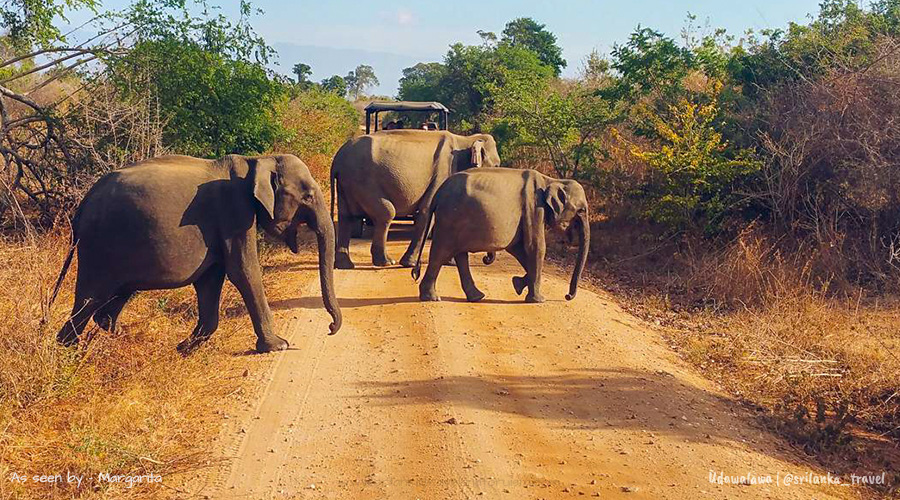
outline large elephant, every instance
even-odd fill
[[[513,278],[513,285],[518,295],[528,286],[527,302],[544,302],[541,292],[541,272],[546,249],[545,226],[565,233],[571,245],[576,241],[579,249],[566,300],[574,299],[586,261],[590,239],[589,213],[584,189],[576,181],[554,179],[533,170],[485,168],[455,174],[445,181],[436,194],[427,216],[427,225],[434,218],[432,242],[427,270],[420,284],[420,299],[424,301],[439,301],[434,287],[442,265],[455,258],[462,287],[469,302],[479,302],[484,296],[474,283],[469,266],[468,253],[473,252],[505,250],[515,257],[526,271],[526,276]],[[412,273],[414,279],[419,279],[424,242],[418,248],[418,257]]]
[[[391,221],[398,216],[405,216],[417,213],[412,241],[399,263],[407,268],[413,266],[416,248],[425,239],[427,230],[425,213],[438,187],[453,173],[475,167],[497,167],[501,163],[494,138],[487,134],[462,136],[443,131],[397,130],[380,132],[352,139],[343,145],[334,158],[331,171],[332,217],[334,209],[335,191],[337,187],[338,221],[337,252],[335,266],[341,269],[352,269],[354,265],[350,258],[349,247],[352,227],[364,216],[372,220],[374,227],[371,250],[373,265],[385,266],[395,264],[385,253],[386,240]]]
[[[177,288],[192,284],[197,292],[199,320],[192,334],[177,346],[186,355],[208,339],[218,326],[220,295],[226,275],[244,299],[257,337],[256,351],[265,352],[287,349],[288,343],[274,333],[273,316],[267,303],[257,251],[257,225],[286,243],[294,253],[298,252],[297,227],[304,222],[317,235],[320,282],[325,307],[332,316],[331,333],[337,333],[343,319],[335,297],[333,276],[334,228],[321,189],[303,162],[292,155],[249,157],[231,155],[215,161],[182,156],[166,156],[144,161],[104,176],[91,188],[78,208],[72,224],[73,244],[52,294],[55,298],[77,247],[79,264],[71,319],[57,333],[58,342],[68,345],[76,343],[91,316],[102,329],[113,330],[120,312],[135,291]]]

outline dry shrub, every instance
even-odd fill
[[[4,161],[0,167],[0,229],[21,229],[21,224],[49,228],[57,221],[57,216],[72,208],[91,184],[101,175],[130,163],[167,153],[162,144],[163,122],[156,102],[148,95],[124,99],[113,86],[102,80],[84,80],[65,79],[54,81],[21,102],[3,96],[0,102],[5,111],[3,132],[0,136],[0,149]]]
[[[824,78],[787,85],[768,94],[763,119],[766,130],[759,139],[768,161],[762,171],[762,187],[756,195],[780,230],[815,242],[817,249],[827,249],[819,263],[838,279],[872,288],[894,288],[898,274],[895,251],[900,231],[900,173],[896,160],[900,155],[900,105],[896,97],[900,91],[900,53],[897,41],[886,37],[876,44],[878,52],[871,66],[858,71],[834,70]]]
[[[175,344],[190,333],[196,321],[196,300],[192,288],[141,293],[125,307],[118,331],[110,335],[91,324],[77,349],[58,347],[54,334],[67,318],[72,301],[75,269],[71,269],[56,304],[46,310],[46,299],[67,250],[68,239],[61,234],[38,236],[34,241],[0,241],[0,349],[4,354],[0,359],[0,478],[0,498],[138,498],[171,497],[177,493],[180,474],[207,466],[211,442],[218,430],[221,411],[241,402],[235,399],[249,379],[242,376],[243,370],[262,371],[274,358],[267,356],[243,356],[253,344],[252,328],[236,289],[227,284],[223,292],[221,326],[208,345],[186,359],[176,354]],[[288,280],[271,265],[294,262],[297,258],[280,248],[265,250],[263,259],[270,267],[265,278],[270,298],[296,297],[298,278]],[[39,486],[30,482],[19,485],[6,480],[10,474],[64,474],[68,471],[85,475],[87,484],[78,489],[73,485]],[[97,481],[97,474],[152,474],[163,475],[164,485],[115,485]]]
[[[273,148],[275,152],[294,154],[302,159],[309,167],[314,177],[321,183],[327,185],[329,178],[331,159],[344,142],[358,132],[359,114],[350,103],[337,94],[313,88],[302,91],[298,95],[278,109],[278,115],[286,134]]]

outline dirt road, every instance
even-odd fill
[[[524,304],[515,294],[509,278],[521,271],[510,256],[501,253],[493,267],[482,266],[479,255],[472,258],[475,280],[488,297],[480,304],[465,303],[454,267],[444,268],[438,286],[441,303],[420,303],[408,269],[371,269],[366,241],[352,242],[358,270],[337,272],[337,287],[344,314],[344,327],[337,336],[326,337],[328,317],[322,308],[314,280],[301,297],[279,305],[295,318],[283,323],[294,349],[278,355],[256,408],[229,424],[222,432],[234,438],[223,452],[229,464],[209,498],[346,498],[350,499],[575,498],[846,498],[855,495],[849,487],[784,484],[786,480],[808,480],[821,473],[803,465],[773,437],[754,426],[741,410],[679,360],[654,332],[618,307],[609,297],[583,289],[572,303],[564,300],[568,276],[550,266],[545,275],[545,305]],[[768,476],[779,485],[720,485],[709,481],[711,471],[729,476],[752,475],[754,480]],[[406,242],[397,241],[389,248],[398,257]]]

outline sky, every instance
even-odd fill
[[[575,76],[588,55],[594,50],[607,55],[616,43],[622,43],[638,25],[653,28],[677,38],[686,24],[688,13],[696,16],[699,27],[725,28],[731,34],[739,37],[748,29],[784,28],[789,22],[806,22],[809,14],[817,12],[819,0],[743,0],[737,3],[718,0],[558,0],[554,1],[520,0],[391,1],[387,0],[364,2],[345,0],[253,0],[253,5],[264,11],[252,24],[280,54],[272,66],[278,73],[289,74],[294,63],[303,62],[312,66],[312,79],[318,81],[334,74],[345,75],[359,64],[370,64],[375,70],[381,84],[370,92],[378,95],[395,96],[402,69],[418,62],[440,62],[452,43],[478,44],[478,30],[500,33],[507,22],[518,17],[530,17],[543,24],[556,35],[568,65],[563,76]],[[213,4],[221,5],[225,14],[236,16],[239,0],[209,0]],[[101,0],[104,8],[115,9],[125,6],[128,0]],[[84,18],[80,12],[69,17],[73,25]]]

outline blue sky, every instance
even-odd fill
[[[615,43],[624,41],[637,25],[655,28],[676,38],[684,26],[689,12],[698,17],[697,24],[726,28],[730,34],[739,36],[749,29],[779,28],[791,21],[805,22],[809,14],[818,11],[818,0],[744,0],[738,3],[719,0],[655,0],[614,1],[596,0],[558,0],[551,2],[532,0],[457,0],[453,2],[419,1],[388,1],[357,2],[345,0],[297,1],[293,0],[255,0],[252,4],[265,12],[255,19],[254,26],[280,53],[275,70],[287,74],[295,62],[303,61],[313,67],[313,79],[320,80],[333,74],[345,74],[361,63],[372,65],[382,83],[374,93],[394,96],[401,69],[421,61],[440,61],[450,44],[458,41],[471,44],[480,42],[476,30],[500,32],[507,21],[523,16],[532,17],[556,34],[569,65],[564,75],[576,74],[586,56],[595,49],[607,55]],[[238,0],[209,0],[222,6],[226,14],[236,14]],[[119,8],[129,3],[124,0],[107,0],[102,3],[107,8]],[[82,17],[70,16],[73,23]]]

